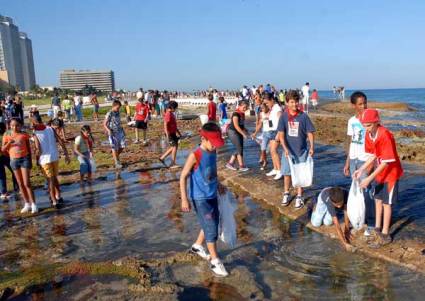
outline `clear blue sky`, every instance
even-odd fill
[[[33,46],[37,81],[41,85],[58,85],[59,72],[64,69],[114,69],[117,87],[128,89],[144,88],[195,89],[206,88],[210,85],[220,88],[236,88],[243,84],[272,83],[279,87],[299,87],[306,81],[310,81],[313,87],[326,90],[334,85],[344,85],[349,88],[385,88],[424,87],[425,11],[425,0],[360,0],[356,1],[324,0],[287,1],[283,0],[114,0],[17,0],[9,1],[1,0],[0,14],[12,17],[22,30],[28,33],[33,42]]]

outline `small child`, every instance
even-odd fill
[[[220,96],[219,99],[220,105],[219,103],[219,108],[220,120],[226,120],[228,118],[227,115],[227,104],[223,96]]]
[[[318,91],[315,89],[314,89],[310,97],[311,102],[314,110],[317,110],[317,107],[319,98]]]
[[[127,123],[131,121],[131,108],[127,100],[124,101],[124,106],[126,117],[126,119]]]
[[[208,100],[209,100],[207,108],[208,108],[207,114],[208,116],[208,121],[211,122],[216,122],[216,113],[217,109],[216,104],[213,100],[214,99],[212,94],[209,94],[208,96]]]
[[[189,212],[191,208],[188,198],[187,191],[187,178],[190,177],[189,196],[196,211],[198,220],[202,228],[195,243],[191,247],[191,252],[198,255],[202,258],[210,261],[210,267],[213,273],[219,277],[226,277],[228,273],[218,256],[216,243],[218,236],[219,214],[217,196],[217,192],[219,183],[217,176],[217,158],[216,149],[224,145],[220,129],[216,123],[205,123],[200,131],[201,143],[189,156],[182,171],[180,179],[181,207],[183,212]],[[205,240],[209,254],[206,251],[202,246]]]
[[[121,124],[120,112],[121,104],[120,100],[114,100],[112,104],[112,109],[106,114],[105,119],[103,125],[107,133],[110,145],[112,150],[112,154],[115,164],[115,169],[121,169],[122,167],[120,162],[119,157],[123,150],[126,146],[126,138],[124,130]]]
[[[351,234],[350,233],[350,224],[347,213],[348,191],[339,187],[327,187],[321,191],[317,198],[317,202],[313,210],[311,218],[311,224],[315,227],[319,227],[323,224],[327,226],[334,224],[337,234],[344,248],[348,251],[352,250],[352,246],[350,243]],[[343,210],[344,214],[344,231],[342,231],[339,222],[336,212],[338,210]]]
[[[164,130],[165,134],[170,146],[166,152],[158,160],[168,168],[164,160],[170,155],[172,160],[170,167],[173,169],[181,167],[176,164],[176,158],[178,146],[179,137],[181,137],[181,134],[177,127],[177,123],[176,118],[174,113],[178,106],[178,103],[174,101],[170,101],[166,112],[164,116]]]
[[[135,126],[135,135],[136,139],[132,142],[137,143],[139,143],[139,130],[142,130],[143,134],[143,144],[147,144],[146,138],[146,134],[148,125],[149,113],[149,104],[145,103],[143,98],[139,98],[137,103],[135,107],[134,119],[136,123]]]
[[[296,162],[305,162],[309,156],[313,156],[314,152],[314,135],[315,129],[313,124],[307,114],[299,110],[300,95],[299,95],[298,91],[290,90],[287,95],[287,109],[280,118],[278,127],[279,139],[284,150],[281,161],[282,163],[282,172],[284,176],[284,193],[281,205],[285,206],[289,205],[290,199],[289,191],[291,180],[291,173],[288,160],[292,160]],[[303,187],[295,187],[297,190],[297,195],[295,201],[295,208],[301,208],[304,206],[303,193]],[[307,139],[310,145],[308,149]]]
[[[84,125],[81,129],[80,135],[75,138],[74,149],[75,154],[78,156],[78,160],[80,164],[80,179],[82,183],[86,179],[91,182],[92,176],[92,168],[91,161],[93,154],[93,145],[94,141],[93,137],[91,133],[91,129],[89,125]]]
[[[392,206],[398,199],[398,183],[400,178],[403,174],[403,170],[400,161],[396,148],[395,140],[391,132],[380,124],[380,119],[378,111],[374,109],[367,109],[363,112],[360,120],[366,130],[365,152],[370,155],[366,162],[357,170],[353,173],[353,179],[361,179],[362,175],[374,162],[376,167],[373,172],[361,181],[360,187],[366,189],[374,180],[374,188],[375,210],[376,208],[374,241],[369,246],[373,248],[378,248],[393,242],[389,233],[392,211]]]

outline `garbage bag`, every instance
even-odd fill
[[[219,232],[219,236],[220,240],[227,244],[227,245],[231,247],[235,247],[237,242],[236,225],[234,214],[237,208],[237,204],[233,201],[227,190],[224,194],[218,194],[218,204],[220,216]]]
[[[294,159],[290,156],[288,159],[289,164],[291,173],[292,185],[294,187],[308,187],[312,185],[313,181],[313,177],[314,165],[313,158],[310,156],[308,156],[306,161],[304,162],[294,162]]]
[[[206,124],[208,121],[209,120],[208,115],[202,114],[204,115],[200,115],[199,117],[202,125]]]
[[[365,208],[364,195],[358,180],[353,180],[351,186],[349,193],[347,204],[347,214],[351,224],[355,229],[359,229],[363,226],[365,219]]]

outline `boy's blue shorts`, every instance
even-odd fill
[[[219,216],[218,203],[217,198],[212,199],[204,200],[192,200],[194,208],[196,212],[198,220],[204,233],[206,242],[209,243],[216,243],[218,236]]]

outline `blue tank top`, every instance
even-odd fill
[[[217,196],[218,181],[217,178],[217,167],[216,160],[217,156],[215,151],[213,152],[209,152],[204,150],[199,146],[194,152],[196,163],[190,175],[190,188],[189,195],[192,200],[200,200],[215,199]]]

